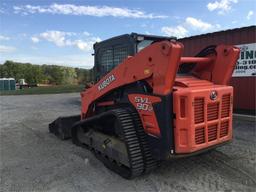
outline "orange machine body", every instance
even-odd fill
[[[204,57],[181,57],[183,49],[183,45],[177,42],[163,41],[152,44],[132,57],[128,58],[111,71],[97,83],[92,87],[81,93],[82,106],[81,111],[81,118],[84,119],[94,115],[95,111],[95,106],[115,106],[118,102],[114,98],[106,101],[103,98],[114,91],[133,83],[142,81],[146,83],[152,91],[144,94],[134,92],[128,95],[128,101],[137,111],[141,119],[145,132],[159,140],[167,140],[174,143],[174,153],[179,154],[185,154],[194,152],[231,140],[232,136],[232,112],[233,90],[227,83],[231,76],[239,56],[239,49],[233,46],[220,45],[215,48],[215,54],[210,54]],[[154,106],[163,102],[163,97],[172,97],[172,105],[166,105],[160,111],[170,110],[174,114],[166,114],[173,117],[171,122],[165,120],[169,125],[160,122],[163,118],[159,119],[159,115]],[[195,64],[194,68],[186,75],[178,76],[177,74],[180,64],[187,65],[191,63]],[[172,136],[168,135],[171,131],[164,131],[170,127],[174,127]]]

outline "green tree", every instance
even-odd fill
[[[11,77],[15,78],[17,82],[20,79],[24,79],[28,83],[43,83],[47,82],[53,84],[67,84],[82,83],[84,84],[91,81],[91,71],[89,70],[77,68],[67,67],[52,65],[35,65],[28,63],[22,63],[10,61],[8,60],[2,65],[0,65],[0,77],[2,78],[7,77],[5,78]]]
[[[63,83],[66,84],[71,84],[75,83],[77,78],[77,74],[74,68],[69,67],[65,67],[63,72],[64,74],[64,78],[65,76]]]

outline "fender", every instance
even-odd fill
[[[147,95],[139,94],[129,94],[128,96],[129,100],[133,106],[134,106],[138,113],[142,122],[143,126],[144,129],[146,133],[155,137],[161,137],[161,133],[160,130],[155,113],[153,108],[153,104],[161,102],[161,98],[159,97]]]

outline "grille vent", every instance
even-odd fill
[[[193,105],[194,109],[195,137],[195,144],[201,144],[209,142],[219,140],[217,139],[222,138],[229,135],[230,120],[231,110],[231,94],[229,93],[230,94],[225,94],[221,96],[221,101],[216,100],[218,101],[213,102],[211,101],[206,103],[207,99],[203,97],[195,97]],[[182,110],[184,103],[183,98],[181,98],[181,117],[185,116],[183,111]]]
[[[204,122],[204,98],[196,98],[194,101],[194,120],[196,124]]]
[[[212,104],[208,104],[207,107],[207,120],[209,121],[218,119],[219,107],[219,103],[210,103]]]
[[[230,122],[226,121],[221,123],[220,132],[220,137],[224,137],[224,136],[228,135],[228,131],[229,123]]]
[[[216,124],[214,125],[212,125],[208,126],[208,141],[212,141],[217,139],[217,131],[218,125]]]
[[[222,102],[221,117],[224,118],[222,117],[227,117],[229,116],[230,108],[230,94],[225,94],[227,95],[223,95],[222,98]]]
[[[196,128],[195,133],[195,140],[196,144],[200,144],[205,143],[205,128],[203,127],[199,127],[201,128]]]

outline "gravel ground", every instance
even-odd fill
[[[1,122],[0,133],[0,149],[1,191],[22,191],[26,192],[33,191],[120,191],[163,191],[193,191],[197,192],[214,191],[223,191],[227,192],[236,191],[256,191],[256,147],[255,126],[254,122],[238,120],[234,120],[234,139],[232,143],[207,153],[192,157],[164,162],[160,168],[149,174],[132,180],[126,180],[120,177],[103,166],[89,151],[75,146],[69,141],[60,141],[55,136],[48,133],[48,124],[59,116],[78,114],[80,106],[79,97],[79,93],[74,94],[43,95],[23,96],[0,96]]]

